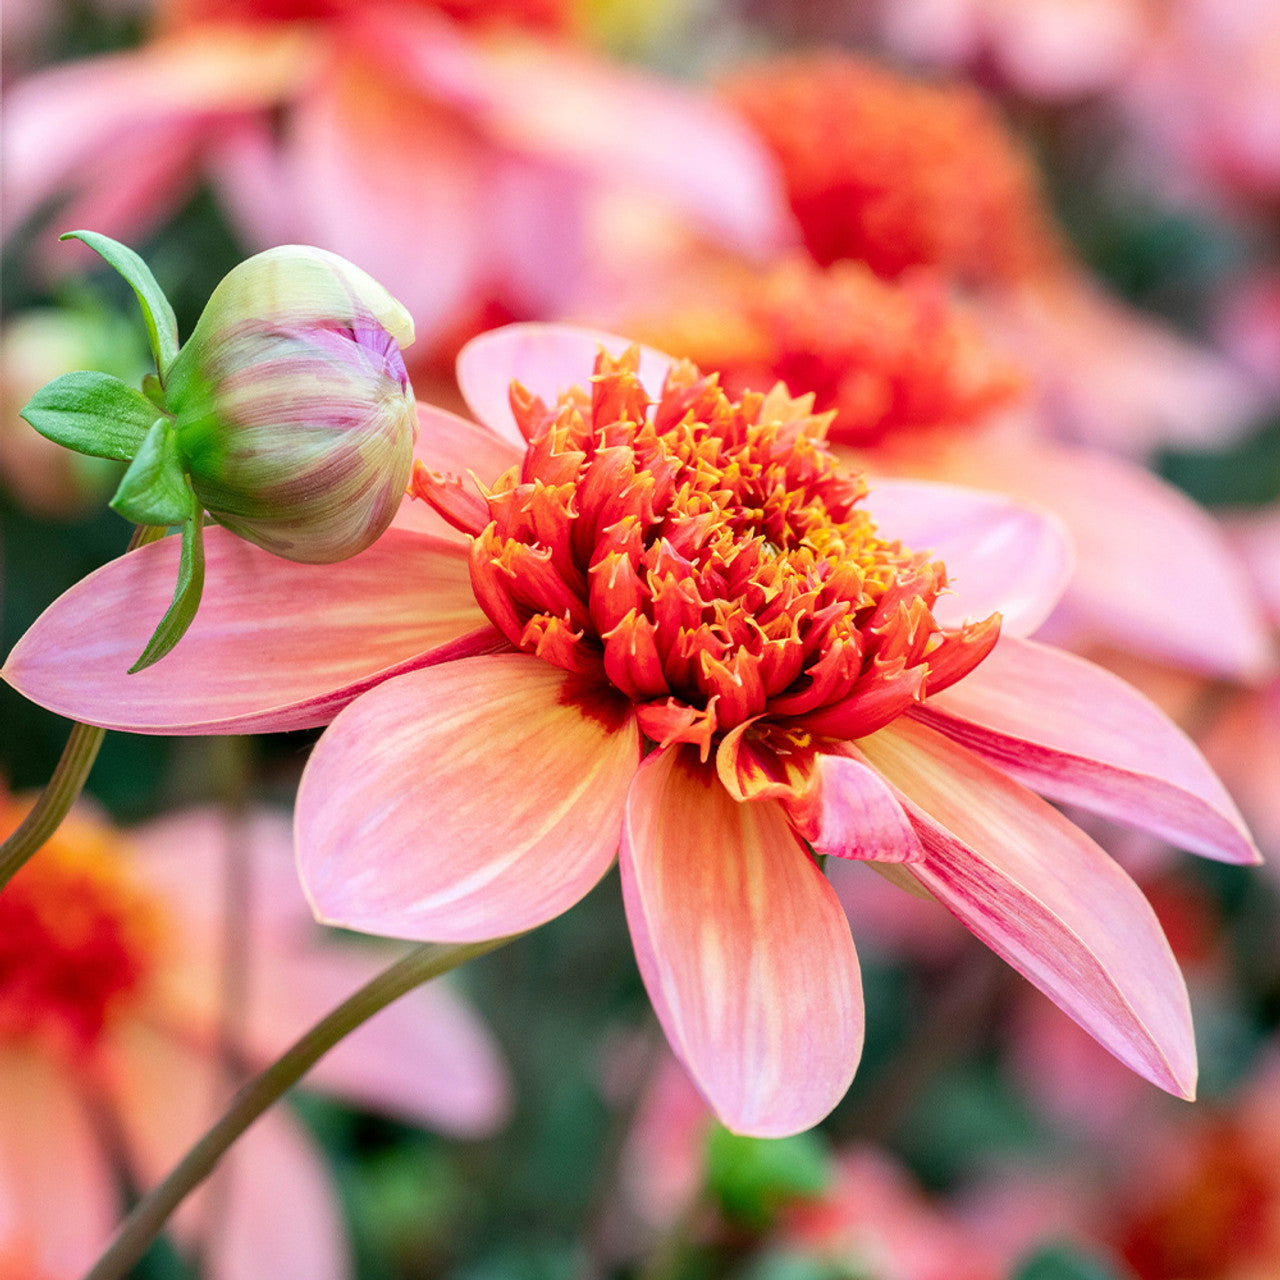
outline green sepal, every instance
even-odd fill
[[[829,1187],[834,1171],[829,1146],[822,1136],[813,1131],[779,1139],[766,1139],[737,1135],[717,1124],[708,1132],[706,1151],[706,1186],[728,1218],[756,1230],[767,1230],[778,1209],[792,1200],[814,1198]]]
[[[109,504],[113,510],[134,523],[165,526],[180,524],[190,516],[192,489],[186,474],[176,432],[168,418],[154,420]]]
[[[137,661],[129,669],[128,674],[134,674],[157,662],[168,654],[181,639],[195,618],[201,599],[204,581],[205,565],[203,538],[203,509],[186,479],[190,499],[189,516],[183,523],[179,572],[172,602]]]
[[[142,380],[142,393],[154,406],[163,411],[167,411],[167,404],[163,385],[157,375],[149,373]]]
[[[162,382],[179,348],[177,324],[172,307],[143,259],[132,249],[102,234],[86,230],[77,230],[62,234],[61,240],[78,239],[95,251],[124,278],[136,294],[142,310],[149,340]]]
[[[117,378],[102,372],[79,371],[62,375],[40,388],[20,412],[21,416],[42,435],[58,444],[83,454],[126,461],[134,458],[156,419],[156,406],[143,394]]]

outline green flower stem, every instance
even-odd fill
[[[366,984],[298,1039],[285,1053],[238,1091],[219,1120],[201,1137],[169,1175],[138,1202],[85,1280],[122,1280],[143,1255],[181,1201],[207,1177],[236,1139],[312,1067],[329,1049],[393,1001],[423,983],[512,940],[506,937],[471,944],[421,944]]]
[[[0,891],[12,878],[55,832],[81,793],[105,736],[104,729],[75,722],[52,777],[36,803],[16,830],[0,844]],[[141,525],[135,529],[127,551],[158,539],[166,533],[165,527]]]

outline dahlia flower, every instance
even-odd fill
[[[1212,441],[1244,428],[1262,406],[1257,389],[1226,361],[1108,296],[1086,273],[1054,223],[1035,165],[991,103],[969,85],[930,83],[853,56],[830,53],[776,60],[741,70],[725,82],[722,92],[766,141],[782,168],[786,193],[808,250],[823,266],[845,258],[865,261],[878,275],[893,279],[911,267],[928,266],[971,293],[1004,342],[1032,371],[1045,413],[1064,434],[1135,454],[1162,442]]]
[[[311,920],[292,874],[288,818],[260,811],[236,831],[215,811],[198,810],[167,817],[127,835],[78,810],[0,896],[0,1079],[6,1104],[0,1111],[0,1275],[72,1280],[93,1262],[119,1217],[119,1161],[146,1187],[161,1177],[213,1119],[220,1090],[219,1028],[225,933],[220,908],[228,844],[238,840],[248,861],[249,909],[242,925],[248,967],[247,1003],[234,1014],[238,1051],[249,1065],[270,1061],[322,1014],[377,972],[385,959],[365,948],[323,939]],[[505,1116],[508,1086],[494,1044],[469,1010],[444,987],[432,987],[384,1013],[330,1054],[310,1077],[314,1087],[408,1122],[471,1138],[491,1131]],[[206,1256],[216,1280],[263,1276],[279,1256],[279,1232],[288,1225],[291,1267],[316,1280],[339,1280],[348,1274],[348,1247],[339,1204],[320,1156],[301,1127],[280,1110],[264,1119],[237,1151]],[[179,1241],[199,1238],[199,1201],[176,1220]],[[0,794],[0,830],[11,830],[22,815],[21,805]]]
[[[1026,379],[984,331],[975,310],[950,297],[937,271],[917,266],[895,280],[881,280],[864,261],[840,260],[825,269],[797,257],[765,270],[706,266],[664,286],[665,306],[649,305],[631,331],[721,377],[731,393],[784,381],[794,393],[814,393],[816,410],[834,413],[828,439],[843,458],[878,474],[914,476],[994,490],[1053,511],[1068,526],[1075,552],[1074,573],[1050,624],[1055,639],[1074,648],[1119,650],[1234,679],[1254,679],[1269,667],[1268,629],[1238,556],[1215,522],[1188,497],[1135,463],[1077,444],[1052,439],[1026,401]],[[1221,625],[1210,630],[1184,602],[1193,592]]]
[[[429,344],[488,304],[515,315],[554,314],[568,304],[596,256],[596,220],[619,193],[663,211],[679,224],[750,253],[771,251],[789,234],[785,208],[767,152],[733,114],[709,95],[608,63],[574,44],[568,0],[407,0],[375,5],[302,0],[223,4],[220,0],[164,0],[153,37],[141,48],[73,62],[28,76],[7,90],[4,124],[5,228],[12,228],[53,198],[65,198],[63,225],[90,226],[132,243],[178,208],[202,176],[209,178],[232,221],[254,248],[303,241],[337,252],[394,287]]]
[[[171,660],[123,681],[145,602],[171,570],[173,551],[158,542],[107,565],[57,600],[16,646],[2,673],[26,697],[87,722],[148,732],[207,733],[331,724],[315,748],[300,786],[295,829],[302,880],[319,918],[363,931],[447,942],[495,937],[536,926],[576,904],[617,860],[639,968],[673,1048],[727,1126],[764,1137],[803,1130],[824,1116],[846,1091],[862,1048],[863,1014],[857,959],[845,916],[819,865],[823,856],[864,859],[942,903],[1137,1072],[1184,1097],[1194,1093],[1195,1056],[1185,987],[1157,921],[1135,884],[1099,848],[1034,791],[1150,828],[1206,855],[1250,863],[1257,855],[1229,799],[1192,744],[1150,704],[1101,669],[1023,638],[1053,607],[1070,567],[1058,523],[996,496],[903,481],[868,485],[836,462],[823,440],[828,422],[780,387],[734,401],[692,366],[576,330],[516,325],[471,342],[459,356],[459,384],[483,426],[425,408],[413,491],[426,502],[363,554],[334,566],[290,565],[228,538],[210,538],[208,604]]]

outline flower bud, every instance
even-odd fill
[[[232,270],[217,286],[191,336],[165,375],[165,399],[197,497],[218,523],[278,556],[307,563],[333,563],[365,549],[388,527],[406,490],[418,419],[400,347],[413,341],[413,324],[406,310],[368,275],[337,255],[312,247],[286,246],[259,253]]]

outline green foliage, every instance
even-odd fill
[[[726,1217],[758,1229],[768,1228],[778,1208],[793,1199],[814,1197],[826,1189],[832,1178],[831,1154],[826,1139],[814,1131],[779,1139],[761,1139],[734,1134],[721,1126],[713,1125],[708,1135],[706,1150],[706,1178],[708,1191],[717,1199]]]
[[[130,248],[106,236],[87,230],[78,230],[63,234],[60,239],[79,239],[96,252],[124,278],[134,291],[142,310],[151,348],[162,381],[179,349],[177,323],[172,307],[143,259]]]
[[[1124,1280],[1122,1274],[1093,1254],[1084,1252],[1073,1245],[1062,1243],[1040,1248],[1014,1271],[1012,1280]]]
[[[135,674],[165,657],[180,640],[193,621],[200,603],[204,582],[203,513],[198,500],[190,489],[190,482],[184,478],[190,495],[190,515],[183,525],[179,573],[172,602],[137,661],[129,669],[129,674]]]
[[[143,394],[111,375],[98,372],[80,371],[66,374],[41,387],[21,411],[21,416],[42,435],[58,444],[82,454],[119,460],[131,460],[141,447],[157,416],[156,406]]]
[[[168,526],[181,524],[191,514],[193,497],[190,482],[186,474],[176,433],[168,419],[161,418],[155,421],[124,475],[109,505],[122,516],[137,524]]]

